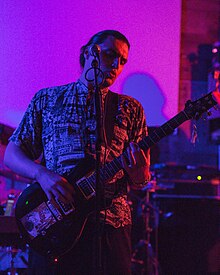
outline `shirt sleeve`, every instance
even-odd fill
[[[17,145],[20,146],[31,159],[35,160],[39,158],[42,152],[42,140],[41,136],[42,130],[42,118],[41,101],[40,103],[41,96],[38,95],[40,94],[36,94],[31,101],[19,125],[12,135],[9,140],[13,142]]]
[[[133,141],[136,143],[140,142],[144,137],[148,135],[148,132],[144,110],[142,106],[138,101],[136,109],[135,114],[132,115],[132,129],[131,133],[132,133],[131,141]],[[150,176],[149,179],[142,183],[136,183],[130,180],[131,187],[132,186],[133,186],[139,189],[140,187],[140,189],[147,185],[150,180]],[[147,150],[144,150],[149,162],[148,163],[149,167],[150,165],[150,149],[145,149]]]
[[[131,141],[133,141],[137,143],[141,140],[146,136],[148,135],[148,132],[146,123],[146,119],[143,107],[142,106],[138,101],[135,109],[135,113],[132,114],[132,124],[131,137]]]

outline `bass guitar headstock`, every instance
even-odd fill
[[[191,119],[199,119],[202,115],[202,114],[206,112],[217,104],[213,97],[213,92],[210,92],[210,93],[194,101],[188,100],[185,105],[184,111],[190,120]]]

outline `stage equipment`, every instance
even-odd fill
[[[208,274],[211,269],[209,256],[219,239],[220,219],[220,172],[217,168],[205,166],[169,165],[171,164],[158,164],[153,167],[157,176],[157,186],[165,188],[157,190],[152,196],[152,200],[160,210],[160,215],[158,231],[158,257],[162,274]],[[216,261],[217,255],[220,251],[216,251]],[[217,274],[220,270],[216,270]]]
[[[159,211],[158,207],[152,202],[151,198],[152,194],[159,188],[156,185],[156,181],[152,180],[146,187],[139,191],[130,189],[129,196],[130,203],[132,210],[132,217],[133,221],[132,230],[132,275],[159,275],[158,249],[158,233]]]
[[[20,237],[20,236],[16,222],[15,217],[9,216],[0,216],[0,272],[6,272],[3,274],[9,274],[11,275],[20,274],[27,269],[28,263],[28,249]]]

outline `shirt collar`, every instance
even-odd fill
[[[89,89],[79,78],[76,82],[76,86],[77,88],[78,94],[88,94],[88,93],[93,91],[93,89]],[[107,88],[109,87],[101,89],[101,91],[102,95],[106,95],[109,89]]]

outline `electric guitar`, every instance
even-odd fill
[[[65,204],[58,200],[49,201],[44,192],[38,183],[33,183],[22,192],[17,201],[15,211],[15,215],[20,233],[24,240],[35,250],[43,255],[47,255],[54,258],[64,254],[75,245],[80,238],[88,218],[95,210],[96,187],[95,186],[96,179],[95,166],[95,161],[90,159],[85,159],[66,177],[69,183],[73,185],[76,192],[74,199],[74,204]],[[179,126],[184,122],[193,118],[198,119],[205,112],[218,103],[212,98],[212,92],[195,101],[187,101],[184,110],[179,113],[171,119],[158,128],[151,134],[143,138],[138,144],[142,149],[146,150],[158,142],[164,137],[170,134]],[[122,169],[122,165],[120,156],[100,168],[100,178],[101,182],[105,182],[114,176],[118,171]],[[111,205],[112,194],[107,192],[107,202],[103,209]],[[126,151],[122,154],[127,157]]]

